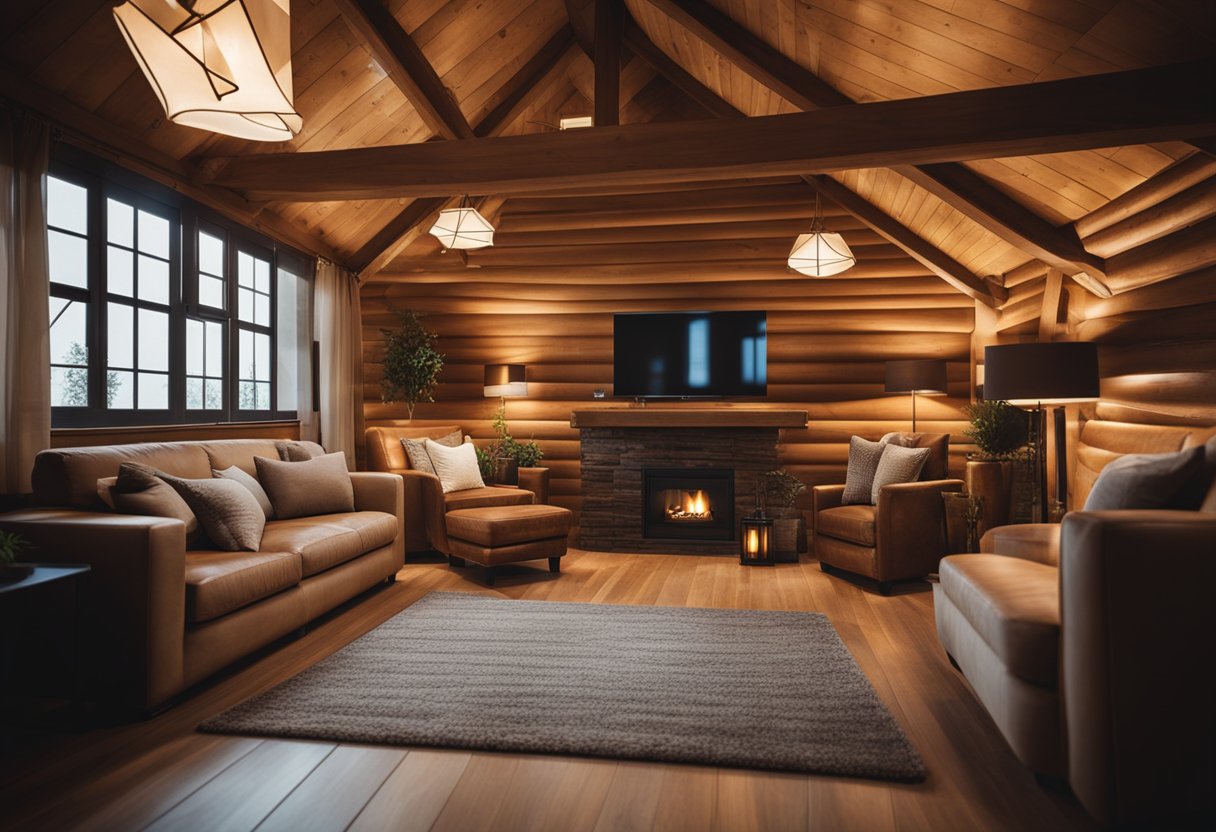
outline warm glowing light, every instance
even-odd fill
[[[841,235],[837,233],[815,230],[810,233],[799,235],[788,257],[787,264],[793,270],[812,277],[824,277],[836,275],[853,267],[856,263],[856,259]]]
[[[759,553],[759,531],[755,528],[746,528],[745,548],[746,554],[753,555]]]
[[[302,119],[293,107],[289,0],[129,0],[113,10],[118,26],[171,121],[180,124],[250,140],[287,142],[302,129]]]
[[[713,514],[708,497],[704,491],[700,490],[690,491],[680,491],[677,501],[667,506],[666,511],[668,518],[672,520],[709,520],[713,518]]]
[[[494,227],[473,207],[463,206],[457,208],[443,209],[429,233],[437,238],[445,249],[473,250],[493,246]]]

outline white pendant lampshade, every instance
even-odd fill
[[[245,139],[264,141],[288,141],[302,129],[302,119],[293,107],[289,0],[196,0],[192,3],[175,0],[129,0],[113,10],[118,25],[171,122]]]
[[[469,250],[493,246],[494,227],[474,208],[469,205],[442,210],[429,233],[437,238],[445,249],[458,249]]]
[[[826,277],[844,272],[856,264],[856,259],[840,234],[832,232],[826,232],[819,228],[815,228],[809,233],[799,235],[790,253],[787,263],[790,268],[802,274],[814,277]]]

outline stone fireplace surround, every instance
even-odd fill
[[[582,496],[578,546],[583,549],[614,552],[736,555],[738,550],[737,522],[754,508],[758,477],[778,467],[777,445],[781,428],[805,428],[808,419],[805,411],[734,407],[708,409],[639,407],[575,411],[570,424],[580,430],[580,461]],[[736,535],[729,540],[676,539],[645,537],[643,526],[644,471],[645,469],[731,468],[734,473],[734,516]]]

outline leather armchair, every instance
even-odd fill
[[[932,448],[919,482],[890,485],[881,489],[876,505],[841,505],[844,485],[825,485],[812,487],[812,515],[814,526],[814,550],[823,570],[834,568],[865,576],[877,581],[881,592],[887,594],[893,581],[922,577],[936,571],[944,549],[944,510],[941,493],[962,491],[965,485],[961,480],[945,478],[948,458],[948,435],[908,434],[917,446]]]

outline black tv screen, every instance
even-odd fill
[[[766,312],[736,312],[640,313],[614,315],[614,395],[622,397],[701,397],[762,396],[766,394]]]

